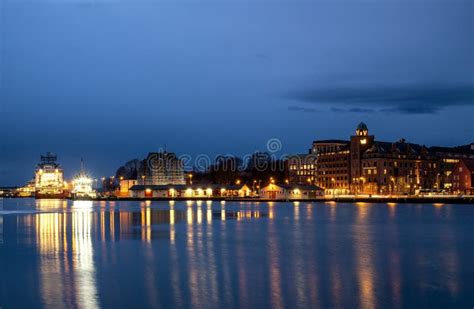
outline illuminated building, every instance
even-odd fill
[[[214,185],[136,185],[130,188],[130,197],[139,198],[201,198],[236,197],[249,197],[253,191],[245,184],[233,185],[218,185],[212,184]]]
[[[63,198],[65,195],[64,188],[63,171],[59,164],[56,163],[57,159],[57,156],[49,152],[47,154],[41,157],[41,162],[37,166],[35,174],[35,198]]]
[[[350,169],[350,151],[348,142],[345,143],[338,141],[330,145],[324,140],[324,147],[319,148],[317,152],[317,159],[316,170],[317,174],[316,179],[316,185],[317,185],[326,189],[326,193],[331,194],[345,194],[350,192],[350,183],[349,179]],[[313,145],[313,149],[317,146],[314,142]]]
[[[432,153],[440,159],[441,176],[441,184],[443,189],[451,190],[453,186],[453,180],[451,174],[454,170],[457,163],[462,159],[474,159],[474,143],[460,146],[450,147],[445,147],[435,146],[428,148]]]
[[[139,169],[137,177],[141,184],[146,185],[185,185],[184,166],[182,160],[177,157],[176,154],[164,151],[165,152],[149,153],[148,157],[144,160],[141,168]]]
[[[304,184],[313,183],[315,179],[316,175],[316,155],[312,154],[299,154],[295,155],[288,156],[288,173],[289,177],[288,182],[294,184]]]
[[[264,187],[259,190],[259,195],[262,199],[281,200],[296,200],[313,199],[322,196],[324,193],[324,189],[314,185],[294,184],[277,184],[271,183]]]
[[[313,142],[312,153],[317,155],[316,166],[316,184],[326,189],[327,194],[415,194],[421,191],[438,191],[452,188],[452,177],[450,177],[456,163],[462,158],[474,158],[474,144],[455,147],[427,147],[423,145],[408,143],[403,139],[395,142],[388,142],[376,141],[374,136],[370,135],[366,124],[360,123],[356,129],[355,135],[351,136],[350,141],[332,140]]]
[[[119,189],[117,193],[117,196],[122,197],[128,197],[130,194],[130,189],[134,186],[138,184],[138,180],[132,179],[120,179],[119,185]]]
[[[453,182],[453,191],[457,193],[468,194],[474,194],[474,159],[461,159],[455,166],[453,170],[452,176]]]

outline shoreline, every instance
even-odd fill
[[[177,197],[171,198],[165,197],[141,198],[123,197],[86,199],[85,201],[206,201],[251,202],[324,202],[347,203],[407,203],[430,204],[436,203],[443,204],[474,204],[474,196],[470,196],[460,197],[456,196],[438,197],[417,197],[403,196],[381,197],[339,197],[329,197],[306,199],[274,199],[252,198],[228,198],[214,197],[210,198],[194,197]],[[11,199],[34,198],[36,197],[2,197],[0,198]],[[71,198],[64,198],[64,200],[74,200]]]

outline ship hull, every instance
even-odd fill
[[[97,197],[90,195],[82,195],[74,194],[75,193],[71,194],[71,199],[74,200],[93,200]]]
[[[35,194],[35,198],[38,199],[65,199],[66,197],[66,196],[65,192],[59,193],[42,193],[36,192]]]

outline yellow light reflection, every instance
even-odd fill
[[[170,240],[171,244],[175,244],[175,225],[174,227],[175,221],[175,211],[173,207],[174,206],[171,206],[170,211]]]
[[[79,300],[78,303],[88,308],[98,308],[97,295],[97,291],[95,279],[95,269],[93,257],[93,249],[91,237],[91,220],[92,218],[90,208],[92,206],[92,202],[89,204],[79,203],[80,208],[72,213],[73,254],[73,267],[78,275],[76,287],[76,294]]]
[[[389,210],[389,214],[390,218],[394,218],[395,216],[397,205],[397,203],[388,203]]]
[[[212,223],[212,209],[210,205],[209,205],[207,209],[207,223],[210,224]]]
[[[202,223],[202,210],[201,206],[198,206],[197,211],[197,223],[200,224]]]
[[[225,209],[223,206],[221,209],[221,221],[225,221],[226,219],[226,214]]]
[[[187,212],[187,222],[190,226],[191,225],[193,224],[193,212],[191,207],[188,207]]]
[[[366,223],[370,206],[366,203],[357,203],[357,221],[353,228],[354,242],[354,247],[356,251],[356,269],[360,295],[360,303],[361,307],[371,308],[375,308],[374,274],[375,274],[373,259],[373,242],[371,238],[370,228]]]

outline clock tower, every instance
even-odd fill
[[[363,187],[364,180],[362,176],[362,154],[373,145],[374,141],[374,136],[369,134],[368,128],[365,123],[361,122],[356,129],[355,135],[351,136],[350,149],[350,180],[352,191],[353,193],[357,192],[357,188],[361,188],[360,183]]]

